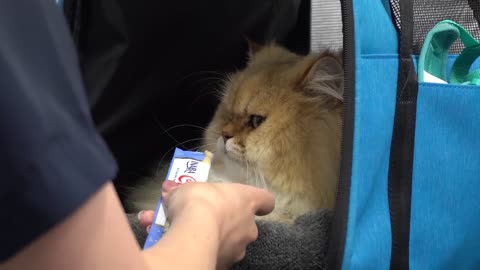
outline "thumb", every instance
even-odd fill
[[[168,199],[173,191],[181,185],[181,184],[174,182],[176,181],[169,180],[165,180],[162,185],[162,196],[163,200],[167,205]]]
[[[167,193],[179,186],[180,184],[174,181],[170,180],[165,180],[162,185],[162,192],[166,192]]]

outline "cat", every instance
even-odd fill
[[[223,89],[220,102],[212,119],[205,130],[203,138],[204,149],[215,153],[208,182],[238,182],[268,189],[276,196],[276,205],[274,211],[260,219],[286,223],[291,223],[299,216],[311,210],[322,208],[334,208],[336,187],[339,168],[341,135],[343,112],[343,62],[341,53],[330,50],[300,56],[274,43],[261,46],[251,42],[248,63],[244,69],[228,76]],[[136,210],[155,209],[158,202],[161,185],[165,173],[161,173],[160,178],[136,189],[131,199],[136,206]]]

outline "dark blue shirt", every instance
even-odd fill
[[[0,262],[7,259],[78,209],[100,187],[116,175],[116,164],[104,142],[97,133],[90,114],[73,44],[67,28],[65,19],[53,0],[10,0],[0,2],[0,214]]]

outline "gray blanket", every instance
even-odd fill
[[[289,225],[269,222],[258,221],[259,232],[259,236],[257,240],[248,247],[246,256],[244,260],[234,266],[232,270],[251,269],[256,269],[260,270],[265,269],[308,270],[326,269],[325,258],[327,249],[329,229],[331,224],[332,212],[325,210],[319,210],[299,217],[293,225]],[[143,246],[147,234],[139,227],[136,214],[129,214],[128,216],[130,223],[140,245]]]

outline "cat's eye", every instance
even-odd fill
[[[258,115],[251,115],[248,124],[249,126],[255,129],[256,128],[262,124],[265,121],[266,117]]]

